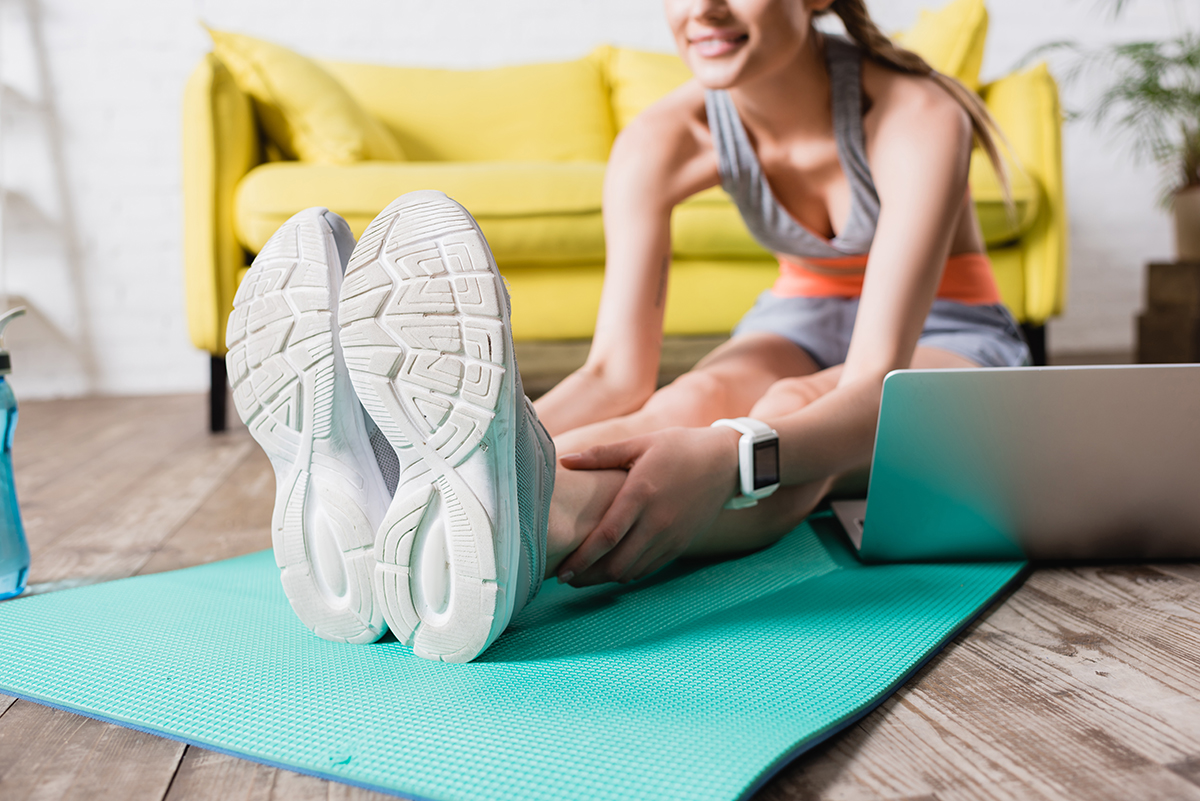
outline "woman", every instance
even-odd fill
[[[619,136],[608,165],[604,203],[609,262],[596,335],[587,364],[536,403],[538,412],[563,454],[562,464],[573,469],[629,466],[630,476],[598,527],[558,569],[559,578],[578,584],[639,578],[685,550],[719,551],[763,545],[796,525],[827,491],[833,477],[869,462],[883,377],[893,369],[1010,366],[1028,363],[1028,350],[1000,301],[966,184],[973,133],[1003,174],[986,111],[975,96],[896,46],[872,24],[862,0],[666,0],[667,15],[679,52],[696,78],[642,114]],[[719,183],[733,196],[752,233],[781,259],[781,277],[734,330],[734,337],[675,382],[653,395],[662,325],[671,209],[688,196]],[[671,426],[700,426],[743,415],[764,420],[778,431],[783,489],[752,510],[721,515],[683,489],[696,480],[693,465],[722,465],[728,482],[731,431],[660,431]],[[854,44],[816,32],[812,18],[829,12],[840,17]]]
[[[628,125],[614,145],[603,191],[608,264],[595,338],[587,364],[532,406],[524,399],[512,359],[507,306],[494,263],[469,213],[437,193],[412,193],[383,210],[355,247],[343,222],[321,209],[296,215],[263,250],[239,291],[228,339],[238,409],[277,467],[275,544],[286,593],[302,620],[323,637],[362,642],[381,636],[385,622],[422,657],[462,662],[482,653],[549,576],[577,585],[639,579],[681,555],[743,552],[773,543],[809,513],[839,475],[869,462],[883,378],[891,369],[1020,365],[1029,353],[999,299],[967,188],[970,149],[977,137],[1002,173],[986,112],[974,95],[891,43],[872,23],[861,0],[665,0],[667,15],[681,55],[696,77]],[[744,318],[728,341],[675,383],[654,393],[668,268],[670,210],[688,196],[719,183],[730,193],[757,240],[780,255],[781,278]],[[302,416],[279,422],[281,375],[294,375]],[[841,17],[850,39],[821,35],[812,21],[827,12]],[[757,466],[739,451],[752,440],[768,458]],[[332,313],[315,317],[313,294],[318,283]],[[290,310],[291,339],[272,328]],[[768,456],[777,431],[778,476]]]

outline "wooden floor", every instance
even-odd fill
[[[1200,565],[1086,566],[1036,571],[872,715],[792,765],[758,794],[757,799],[1063,799],[1200,798]],[[204,432],[205,400],[199,396],[24,402],[15,446],[18,489],[33,554],[31,581],[35,592],[188,566],[267,548],[274,482],[267,461],[242,428],[214,437]],[[0,698],[0,799],[21,799],[367,799],[385,796],[290,773],[9,698]]]

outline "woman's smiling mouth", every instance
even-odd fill
[[[736,50],[748,40],[748,34],[728,31],[713,31],[691,36],[688,40],[689,46],[700,56],[706,58],[713,58],[726,55]]]

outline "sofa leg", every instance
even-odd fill
[[[224,357],[213,355],[210,362],[210,432],[215,433],[226,430],[227,397],[228,383],[226,365]]]
[[[1046,328],[1044,324],[1021,323],[1022,333],[1030,349],[1034,365],[1039,366],[1047,366],[1046,335]]]

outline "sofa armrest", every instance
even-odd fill
[[[214,54],[207,54],[190,76],[184,91],[183,128],[184,270],[189,332],[194,345],[219,357],[225,353],[225,326],[236,288],[237,272],[244,266],[245,255],[233,232],[233,194],[240,179],[261,160],[258,127],[250,98],[237,87],[225,65]]]
[[[1062,312],[1066,287],[1068,230],[1063,178],[1061,134],[1062,118],[1057,85],[1044,64],[1038,64],[1030,69],[1004,77],[984,87],[981,93],[989,109],[1006,136],[1023,169],[1036,180],[1043,193],[1036,219],[1020,240],[1023,259],[1025,294],[1023,322],[1039,324]]]

